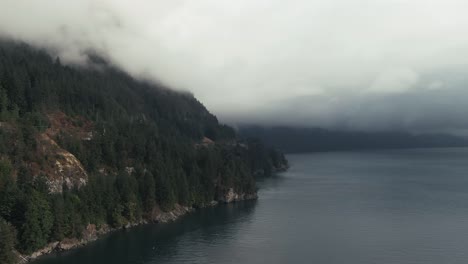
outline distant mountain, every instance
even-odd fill
[[[347,150],[370,149],[410,148],[449,147],[455,147],[468,146],[468,141],[467,139],[446,134],[414,134],[403,132],[394,131],[380,132],[347,131],[326,130],[318,128],[284,127],[280,126],[276,127],[246,126],[239,127],[239,134],[246,138],[255,137],[260,139],[267,144],[274,146],[287,153]]]

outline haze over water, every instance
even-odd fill
[[[119,231],[83,248],[64,253],[60,257],[50,256],[41,259],[33,264],[138,263],[148,264],[159,263],[321,263],[329,264],[406,263],[465,263],[468,256],[468,149],[464,148],[439,149],[388,150],[360,152],[344,152],[289,155],[291,169],[287,172],[260,182],[259,200],[200,210],[173,223],[162,225],[148,225],[125,231]]]

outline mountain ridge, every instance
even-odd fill
[[[414,134],[402,131],[380,131],[376,132],[360,131],[351,131],[333,130],[318,128],[301,127],[273,126],[269,127],[252,125],[239,126],[239,134],[247,138],[252,137],[260,138],[264,142],[281,150],[287,153],[354,150],[377,149],[408,148],[454,147],[468,146],[468,139],[447,134]]]
[[[0,40],[0,230],[15,238],[6,248],[14,248],[23,254],[29,254],[45,246],[50,242],[80,237],[90,224],[120,228],[142,221],[152,221],[154,208],[169,213],[179,206],[192,207],[203,207],[215,201],[227,202],[256,197],[255,177],[262,177],[287,168],[287,162],[283,154],[255,140],[242,140],[230,126],[222,124],[190,93],[173,91],[161,85],[137,80],[121,71],[104,65],[100,70],[62,65],[59,59],[54,59],[45,52],[23,43]],[[0,259],[13,256],[2,256],[12,250],[3,250]]]

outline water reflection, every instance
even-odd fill
[[[468,149],[455,149],[394,150],[293,155],[287,156],[292,166],[288,172],[259,181],[259,200],[200,210],[172,224],[147,226],[111,234],[106,238],[84,248],[73,251],[60,258],[45,258],[35,264],[141,263],[146,264],[164,263],[219,264],[243,263],[247,264],[282,263],[371,264],[375,263],[396,264],[404,263],[425,264],[466,264],[468,258]]]

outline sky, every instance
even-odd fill
[[[0,0],[0,36],[23,41],[47,49],[55,56],[60,56],[62,62],[73,64],[86,64],[89,52],[98,53],[111,63],[138,78],[165,83],[174,89],[190,91],[213,113],[223,122],[302,126],[354,130],[402,130],[416,132],[449,132],[468,135],[468,91],[466,86],[468,75],[468,1],[456,0],[191,0],[36,0]]]

